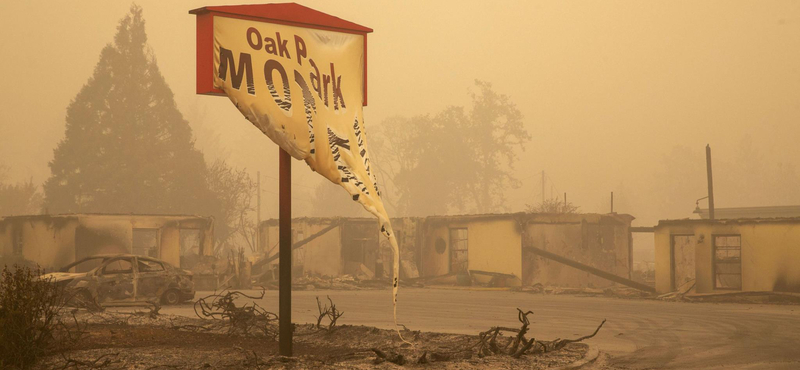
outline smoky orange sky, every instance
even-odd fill
[[[490,81],[496,91],[508,95],[519,107],[532,138],[516,167],[522,187],[507,191],[509,211],[522,211],[527,203],[541,202],[541,170],[546,171],[546,195],[567,196],[583,212],[608,212],[610,191],[616,191],[617,210],[636,215],[635,225],[653,225],[658,219],[690,217],[697,198],[705,196],[705,144],[710,143],[714,152],[717,207],[800,204],[800,183],[779,181],[755,171],[767,163],[794,175],[800,163],[800,1],[777,1],[301,1],[304,5],[375,29],[369,36],[369,106],[365,108],[367,129],[390,116],[434,113],[450,105],[469,105],[469,91],[475,79]],[[26,1],[0,2],[0,68],[4,81],[0,97],[0,163],[10,168],[11,180],[32,179],[39,184],[49,176],[48,162],[58,141],[63,137],[66,107],[91,75],[104,45],[112,41],[117,25],[132,3],[125,1]],[[195,95],[195,19],[187,10],[208,5],[241,4],[229,2],[138,0],[144,11],[150,46],[184,116],[194,128],[198,145],[209,159],[225,158],[234,166],[263,173],[263,217],[277,217],[277,147],[246,121],[226,98]],[[294,173],[295,213],[303,214],[319,178],[298,161]],[[676,194],[666,195],[677,184],[689,184]],[[753,186],[740,187],[742,180]]]

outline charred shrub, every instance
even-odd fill
[[[251,296],[238,291],[229,291],[225,293],[213,294],[203,298],[198,299],[194,307],[196,315],[202,319],[218,319],[227,320],[229,324],[229,333],[233,333],[240,332],[246,335],[254,331],[262,333],[267,337],[275,340],[279,334],[274,324],[278,319],[277,315],[266,310],[253,301],[250,305],[237,306],[235,303],[236,299],[245,298],[255,300],[263,299],[266,291],[262,288],[261,296]]]
[[[40,277],[42,271],[38,268],[33,268],[15,265],[13,269],[5,267],[0,275],[0,368],[28,368],[53,345],[56,339],[55,335],[60,325],[59,314],[63,305],[63,289],[51,280]]]

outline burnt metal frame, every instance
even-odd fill
[[[293,350],[291,312],[292,255],[291,210],[291,156],[284,149],[279,149],[279,254],[279,353],[283,356],[292,356]]]
[[[458,271],[453,271],[454,251],[456,250],[452,247],[455,245],[453,237],[453,231],[458,230],[465,230],[467,236],[463,239],[457,239],[457,241],[465,240],[466,248],[462,250],[464,250],[467,257],[465,262],[467,263],[463,272],[467,272],[469,268],[469,263],[468,265],[469,257],[469,233],[467,227],[453,227],[448,229],[449,251],[449,261],[448,265],[450,272],[460,272]]]
[[[744,281],[743,277],[742,264],[742,241],[741,234],[715,234],[711,233],[712,255],[712,268],[713,290],[720,290],[741,291],[743,287],[743,283]],[[717,287],[717,276],[716,265],[717,261],[716,254],[717,247],[716,242],[716,237],[733,237],[731,236],[739,237],[739,269],[740,283],[738,288]],[[736,275],[734,274],[726,274],[729,275]]]

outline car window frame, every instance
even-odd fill
[[[136,270],[140,273],[145,273],[162,272],[166,273],[167,271],[167,267],[166,269],[165,263],[152,258],[141,257],[137,256],[136,259]],[[155,263],[161,266],[161,270],[155,271],[142,271],[140,270],[138,265],[140,261],[147,261]]]
[[[108,259],[107,257],[101,257],[89,256],[91,257],[86,257],[79,260],[71,263],[63,267],[58,271],[63,272],[70,272],[68,271],[76,267],[81,264],[89,261],[98,259],[101,260],[97,267],[96,267],[87,271],[90,272],[98,267],[102,267]]]
[[[101,276],[107,276],[125,274],[135,274],[136,270],[136,264],[133,262],[134,258],[126,256],[119,257],[115,257],[111,258],[104,262],[102,266],[99,266],[98,275]],[[108,273],[105,272],[106,268],[113,262],[118,260],[127,260],[131,265],[131,270],[126,272],[122,272]]]

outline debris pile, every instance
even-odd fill
[[[568,294],[586,296],[607,296],[619,298],[650,298],[654,296],[651,293],[637,289],[628,287],[615,285],[607,288],[602,289],[587,287],[579,288],[554,286],[548,285],[546,286],[540,283],[534,283],[536,284],[521,287],[519,291],[537,294],[542,294],[563,295]]]
[[[377,279],[368,279],[355,277],[347,274],[335,277],[306,275],[293,278],[292,283],[292,288],[294,291],[305,290],[359,290],[386,289],[391,286],[391,281],[389,278]],[[253,282],[259,284],[263,284],[266,288],[278,290],[278,280],[268,280]]]
[[[659,300],[670,301],[687,301],[687,295],[694,292],[696,283],[695,280],[690,280],[682,285],[675,291],[660,295],[655,298]]]
[[[307,275],[296,278],[292,280],[293,289],[298,290],[313,290],[317,289],[330,290],[358,290],[363,289],[353,275],[344,275],[336,277],[322,277]]]

